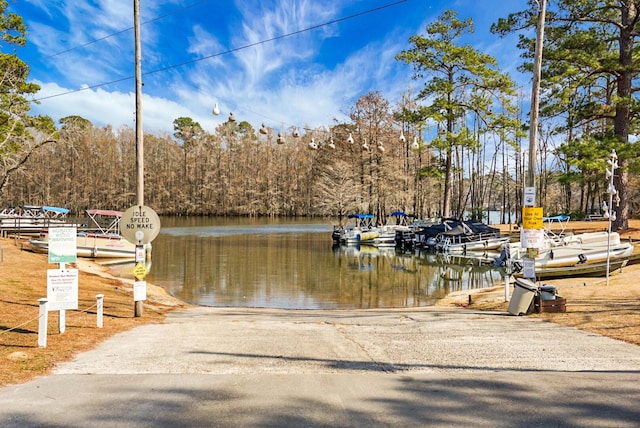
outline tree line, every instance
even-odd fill
[[[317,129],[294,128],[276,129],[231,118],[209,132],[188,116],[174,119],[172,135],[145,135],[145,203],[161,214],[252,216],[344,216],[352,212],[371,212],[383,220],[391,211],[402,210],[420,217],[471,217],[482,220],[488,210],[502,210],[502,222],[519,222],[527,163],[525,157],[527,126],[523,95],[509,75],[501,71],[495,59],[459,41],[473,29],[473,22],[448,10],[426,28],[425,34],[413,36],[395,58],[413,68],[420,91],[408,90],[394,106],[377,91],[363,95],[350,107],[348,120]],[[607,193],[606,161],[614,149],[621,162],[615,176],[617,227],[624,228],[629,217],[638,213],[638,184],[632,173],[637,170],[637,99],[634,92],[640,63],[632,54],[639,25],[637,2],[588,0],[576,5],[570,1],[555,1],[548,12],[543,68],[540,136],[536,166],[538,201],[547,215],[571,213],[576,218],[600,212]],[[1,54],[0,67],[13,78],[0,81],[0,201],[4,204],[40,204],[64,206],[79,214],[90,208],[125,209],[136,203],[135,132],[130,128],[97,127],[79,115],[62,118],[57,126],[48,118],[29,116],[28,96],[39,89],[26,83],[29,68],[13,54]],[[532,1],[529,8],[499,21],[491,28],[495,34],[521,33],[522,70],[530,69],[534,40],[526,37],[537,18],[537,4]],[[22,21],[8,12],[6,2],[0,2],[0,13],[13,18],[2,21],[14,44],[26,43]]]

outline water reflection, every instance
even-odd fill
[[[332,225],[326,222],[258,221],[247,224],[229,220],[191,219],[162,219],[163,230],[153,244],[153,264],[147,280],[168,290],[173,295],[192,304],[212,306],[287,308],[306,309],[339,309],[428,306],[453,291],[498,285],[502,283],[500,272],[473,259],[426,253],[401,253],[392,248],[332,246],[331,235]],[[113,273],[125,276],[130,275],[131,267],[122,266]]]
[[[481,263],[480,259],[423,252],[399,252],[394,248],[380,248],[364,246],[356,247],[334,246],[334,253],[346,262],[347,269],[343,269],[343,275],[350,284],[359,284],[361,290],[373,290],[369,293],[365,293],[366,299],[359,300],[359,308],[392,307],[403,307],[431,305],[451,292],[498,285],[502,281],[500,272],[487,264]],[[360,273],[349,275],[348,270]],[[364,271],[370,272],[370,275],[361,274]]]

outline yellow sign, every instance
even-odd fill
[[[134,275],[137,280],[141,280],[147,275],[148,271],[147,267],[144,263],[138,262],[140,263],[137,263],[133,270]]]
[[[523,229],[543,229],[543,207],[523,207],[522,211],[523,223]]]

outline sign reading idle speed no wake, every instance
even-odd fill
[[[149,243],[156,238],[160,231],[160,220],[156,212],[149,207],[142,205],[138,205],[128,208],[123,214],[120,222],[121,234],[126,240],[136,245],[144,245]]]

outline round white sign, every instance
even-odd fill
[[[149,243],[156,238],[160,231],[160,219],[153,209],[147,206],[134,205],[125,211],[120,221],[120,228],[122,236],[128,241],[137,245],[144,245]]]

